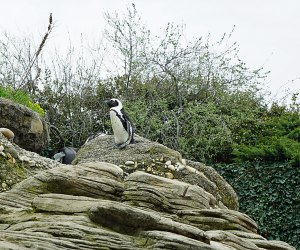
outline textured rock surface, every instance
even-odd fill
[[[23,180],[32,175],[37,173],[41,170],[49,169],[55,167],[59,165],[59,163],[47,158],[42,157],[36,153],[29,151],[24,150],[14,143],[9,142],[0,132],[0,191],[6,191],[10,189],[17,183]]]
[[[42,118],[35,112],[28,108],[24,106],[3,98],[0,98],[0,116],[1,118],[0,123],[0,127],[8,128],[13,131],[14,135],[14,142],[21,147],[27,150],[35,152],[39,152],[47,145],[48,141],[48,132],[46,124],[43,118]]]
[[[217,201],[218,205],[232,209],[238,210],[238,199],[236,194],[230,185],[212,168],[203,164],[184,160],[178,152],[168,148],[158,143],[150,141],[137,135],[135,138],[136,143],[128,145],[127,147],[121,150],[113,148],[113,136],[100,136],[86,144],[79,150],[73,163],[76,164],[93,161],[102,161],[115,164],[121,167],[125,173],[131,173],[138,170],[145,171],[151,174],[169,178],[170,174],[174,178],[200,187],[214,196]],[[199,171],[201,171],[196,174],[181,166],[187,164]],[[172,166],[181,165],[178,167],[181,171],[176,171],[165,164],[169,162]]]
[[[209,177],[207,172],[203,174],[204,183],[210,183],[209,187],[203,185],[201,180],[191,183],[176,179],[170,179],[163,177],[164,171],[158,172],[157,167],[152,164],[152,171],[147,171],[149,166],[144,165],[139,169],[136,163],[136,156],[130,159],[126,159],[135,169],[125,172],[126,168],[124,163],[123,168],[112,163],[99,161],[97,152],[92,151],[88,162],[88,151],[84,157],[83,150],[77,160],[78,165],[65,165],[59,164],[55,167],[49,163],[49,168],[29,177],[16,185],[8,191],[0,193],[0,249],[156,249],[191,249],[214,250],[231,250],[235,249],[248,250],[278,249],[285,250],[296,250],[291,246],[281,241],[269,241],[257,234],[257,224],[245,214],[227,208],[218,199],[226,195],[233,195],[228,191],[219,191],[220,184],[215,183],[223,180],[218,177]],[[182,160],[179,154],[163,147],[163,152],[157,151],[155,157],[160,161],[162,157],[172,161]],[[139,160],[146,161],[151,165],[153,154],[149,156],[142,150]],[[120,162],[124,162],[125,149],[118,152],[110,149]],[[101,142],[101,140],[95,140],[92,144]],[[139,147],[138,143],[129,147]],[[40,161],[45,160],[45,165],[48,160],[40,158]],[[5,139],[0,138],[3,145]],[[164,164],[161,170],[166,170]],[[156,174],[151,173],[156,169]]]

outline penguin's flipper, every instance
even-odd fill
[[[127,121],[127,130],[126,130],[129,136],[126,142],[123,143],[130,144],[135,143],[134,138],[134,130],[131,123],[129,119]]]

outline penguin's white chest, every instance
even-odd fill
[[[122,122],[121,121],[117,115],[116,112],[112,111],[110,111],[110,117],[113,131],[114,135],[115,142],[116,144],[120,144],[125,142],[128,140],[129,136],[128,132],[127,132],[123,126]]]

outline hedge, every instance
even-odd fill
[[[259,233],[269,240],[279,240],[287,242],[300,250],[300,168],[293,166],[287,162],[281,163],[257,163],[232,164],[226,165],[214,165],[215,169],[229,182],[238,194],[240,205],[240,211],[246,213],[258,223],[259,227]]]

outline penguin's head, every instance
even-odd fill
[[[54,160],[62,163],[63,159],[66,155],[64,152],[61,152],[57,153],[53,156]]]
[[[122,109],[123,106],[122,105],[121,101],[120,101],[117,99],[113,98],[109,100],[104,101],[106,102],[106,103],[110,108],[117,107],[120,109]]]

